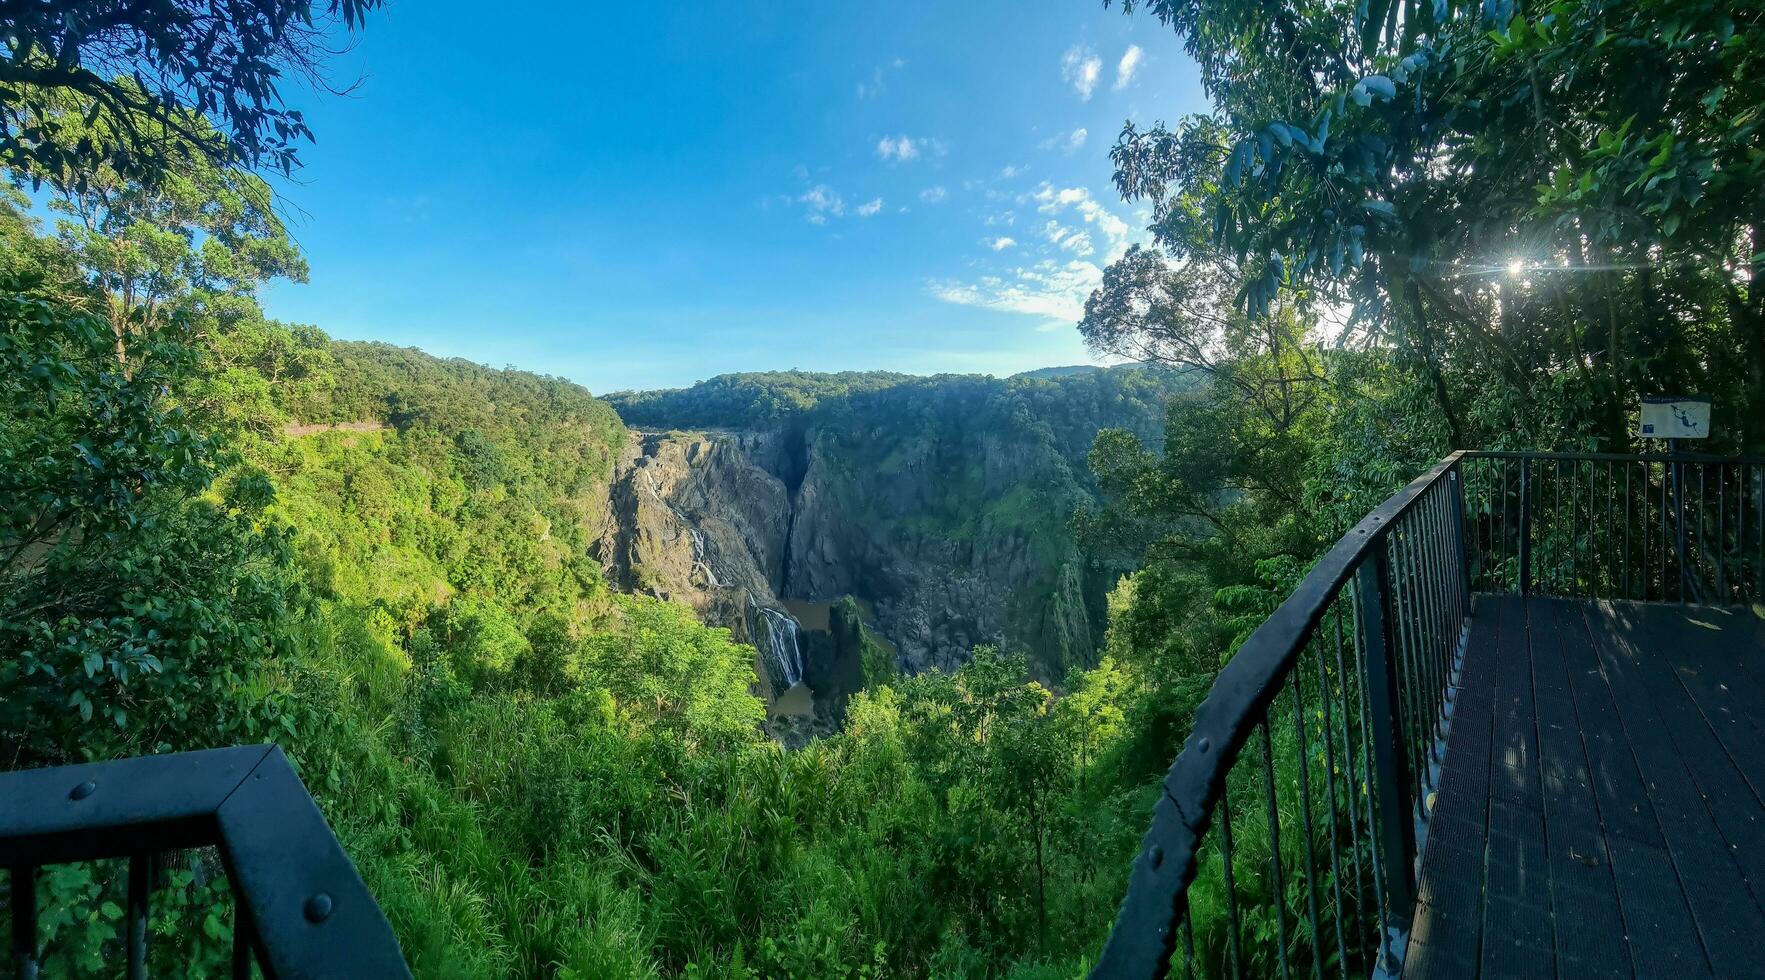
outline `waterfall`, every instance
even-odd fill
[[[804,665],[798,637],[799,626],[791,616],[780,610],[755,604],[750,597],[750,604],[765,625],[766,651],[779,667],[788,688],[801,682]],[[760,633],[756,630],[756,640]]]
[[[710,586],[720,588],[722,584],[711,567],[707,554],[704,537],[701,531],[696,528],[688,527],[687,531],[692,544],[693,562],[695,568],[702,570]]]

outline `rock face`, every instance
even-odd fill
[[[756,463],[770,455],[766,434],[673,434],[633,432],[615,467],[596,556],[618,587],[692,605],[709,622],[730,627],[741,640],[764,643],[778,627],[773,615],[788,617],[780,601],[793,503],[782,480]],[[798,678],[786,678],[784,663],[768,667],[780,692]]]
[[[618,586],[684,602],[758,648],[764,692],[776,708],[800,680],[814,690],[814,727],[836,723],[857,665],[845,663],[853,643],[836,643],[825,616],[810,630],[785,607],[823,606],[848,595],[864,601],[871,628],[892,646],[900,670],[955,669],[982,643],[1026,653],[1035,674],[1058,683],[1071,666],[1092,664],[1102,631],[1104,597],[1114,575],[1085,560],[1068,527],[1075,510],[1096,500],[1084,457],[1098,429],[1113,425],[1154,439],[1162,425],[1162,382],[1098,377],[1054,381],[954,377],[880,380],[874,388],[848,384],[840,396],[755,417],[747,382],[723,383],[715,391],[748,399],[734,415],[719,403],[715,419],[737,424],[694,431],[636,431],[616,466],[597,555]],[[689,412],[697,388],[627,403],[640,424],[707,421]],[[830,385],[846,376],[785,376]]]

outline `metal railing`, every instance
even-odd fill
[[[1175,967],[1186,977],[1360,976],[1397,971],[1414,904],[1416,865],[1462,657],[1471,586],[1465,574],[1460,454],[1455,453],[1375,509],[1332,548],[1221,670],[1166,778],[1118,917],[1092,977],[1164,977]]]
[[[0,864],[10,870],[11,961],[20,980],[37,977],[39,961],[37,873],[41,865],[128,858],[126,937],[122,953],[130,979],[146,977],[149,895],[155,854],[212,845],[219,850],[235,899],[232,976],[249,978],[254,960],[264,977],[410,977],[391,928],[281,750],[273,745],[208,750],[0,773]]]
[[[1596,453],[1471,452],[1464,454],[1469,570],[1474,591],[1731,605],[1759,602],[1765,582],[1765,460],[1684,454],[1628,456]]]
[[[1169,774],[1132,869],[1127,894],[1092,977],[1300,977],[1396,975],[1401,969],[1433,794],[1456,698],[1473,593],[1508,593],[1729,605],[1759,601],[1765,585],[1765,458],[1485,452],[1456,452],[1376,508],[1334,546],[1220,671]]]

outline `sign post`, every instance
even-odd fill
[[[1707,396],[1684,395],[1680,396],[1644,395],[1640,400],[1638,436],[1665,439],[1669,458],[1677,453],[1676,442],[1682,439],[1706,439],[1710,436],[1711,399]],[[1676,557],[1678,561],[1682,600],[1695,588],[1686,565],[1685,547],[1684,490],[1680,462],[1671,459],[1667,464],[1673,501],[1673,517],[1676,527]],[[1666,585],[1662,582],[1664,600]]]

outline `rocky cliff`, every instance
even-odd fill
[[[598,556],[619,586],[691,603],[710,622],[728,626],[759,649],[761,672],[775,706],[800,681],[813,690],[818,723],[833,721],[853,674],[851,650],[835,649],[831,633],[803,628],[789,606],[825,604],[849,595],[863,601],[871,627],[893,647],[900,669],[955,668],[981,643],[1025,651],[1038,675],[1057,682],[1069,667],[1093,661],[1109,576],[1086,561],[1067,528],[1071,514],[1094,496],[1083,456],[1100,427],[1125,427],[1151,438],[1159,431],[1172,378],[1134,370],[1049,379],[795,375],[728,378],[677,393],[610,396],[633,426],[699,423],[693,431],[638,429],[616,465]],[[715,391],[717,403],[708,408],[704,391]]]

